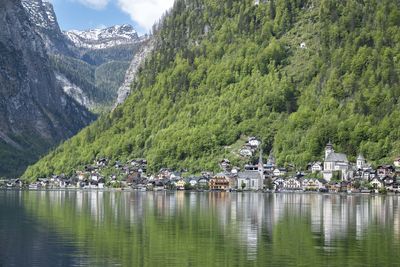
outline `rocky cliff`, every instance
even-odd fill
[[[28,14],[28,17],[33,27],[43,40],[47,51],[50,53],[59,53],[71,56],[77,53],[74,50],[73,44],[69,40],[62,32],[57,21],[57,18],[53,6],[50,2],[43,0],[22,0],[21,2],[24,8]]]
[[[8,176],[15,175],[23,171],[27,164],[31,163],[52,146],[73,135],[94,119],[93,115],[71,98],[64,93],[62,88],[57,84],[55,75],[51,68],[45,45],[42,39],[33,29],[35,26],[31,24],[27,14],[20,2],[11,0],[1,0],[0,5],[0,176]]]

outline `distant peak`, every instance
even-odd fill
[[[110,47],[120,45],[128,44],[138,42],[140,39],[136,31],[132,25],[126,24],[116,25],[108,27],[104,27],[86,30],[74,30],[66,31],[65,35],[78,47],[94,49],[101,49]]]

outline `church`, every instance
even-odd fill
[[[333,146],[331,142],[330,142],[326,145],[325,150],[324,168],[323,175],[325,180],[330,181],[333,177],[335,171],[339,172],[342,180],[346,180],[350,178],[351,174],[351,166],[347,158],[346,154],[340,153],[336,153],[333,148]]]

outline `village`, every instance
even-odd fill
[[[143,159],[132,160],[124,163],[118,161],[112,163],[106,158],[97,159],[92,165],[88,165],[82,170],[78,170],[72,178],[64,175],[38,179],[33,183],[27,185],[21,179],[7,180],[0,181],[0,188],[24,188],[33,190],[40,189],[103,189],[114,188],[124,190],[157,191],[164,190],[228,191],[252,191],[275,192],[325,192],[366,193],[400,193],[400,158],[395,159],[392,164],[378,166],[374,169],[361,154],[357,158],[355,163],[350,163],[345,154],[335,152],[333,144],[329,142],[324,149],[324,161],[310,162],[305,171],[297,171],[292,168],[285,168],[277,166],[272,152],[268,157],[267,162],[263,161],[261,143],[256,137],[249,137],[245,145],[240,149],[239,154],[243,157],[250,157],[259,152],[258,164],[247,164],[240,168],[232,165],[228,158],[218,162],[222,172],[216,173],[205,171],[198,175],[192,175],[164,168],[154,175],[147,175],[147,161]]]

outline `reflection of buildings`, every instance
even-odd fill
[[[182,192],[112,192],[90,191],[56,191],[52,192],[38,192],[40,198],[45,198],[50,207],[59,207],[63,209],[66,204],[72,208],[73,212],[87,216],[92,220],[94,226],[106,222],[126,226],[143,223],[150,217],[155,217],[155,221],[162,223],[163,219],[173,220],[178,217],[183,220],[181,227],[192,222],[193,215],[197,215],[201,218],[210,218],[206,226],[218,229],[222,236],[227,237],[229,241],[235,242],[245,249],[247,260],[255,260],[264,242],[272,242],[274,235],[279,234],[275,228],[289,218],[295,218],[294,223],[301,219],[305,222],[311,235],[320,240],[325,247],[335,246],[338,241],[353,238],[357,240],[363,240],[371,229],[381,229],[375,226],[380,226],[384,229],[389,229],[396,240],[400,238],[400,198],[396,196],[384,196],[324,194],[284,193],[277,194],[212,192],[208,193]],[[293,223],[283,224],[287,227],[293,227]]]

